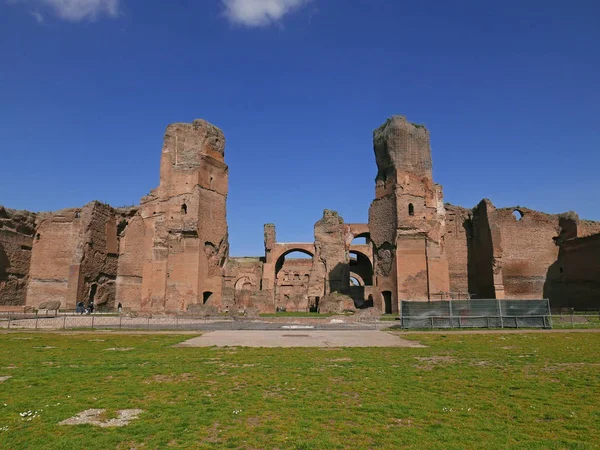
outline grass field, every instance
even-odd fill
[[[12,376],[0,384],[0,449],[16,449],[275,448],[321,449],[336,448],[437,448],[441,449],[506,448],[532,449],[597,448],[600,420],[600,333],[510,334],[411,334],[404,337],[418,340],[428,348],[262,349],[175,348],[171,346],[192,336],[159,334],[119,335],[107,332],[78,334],[0,333],[0,376]],[[121,428],[102,428],[90,425],[57,425],[62,421],[90,408],[106,409],[105,418],[114,417],[118,409],[143,409],[138,419]],[[31,410],[32,416],[20,415]]]

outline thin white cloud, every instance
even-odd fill
[[[37,11],[33,11],[29,14],[39,23],[43,23],[44,21],[45,20],[43,15]]]
[[[84,20],[94,20],[101,16],[117,17],[119,12],[119,4],[120,0],[9,0],[10,3],[17,3],[34,4],[40,7],[45,7],[51,9],[55,15],[64,20],[76,22]],[[38,10],[29,13],[39,22],[43,22],[44,17]]]
[[[224,8],[226,17],[233,23],[249,27],[259,27],[278,22],[283,16],[300,8],[313,0],[221,0]]]

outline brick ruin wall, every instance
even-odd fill
[[[115,282],[117,274],[119,244],[118,227],[121,220],[130,213],[126,210],[119,211],[99,202],[93,202],[80,209],[68,209],[52,213],[45,213],[38,215],[38,223],[33,245],[33,253],[29,270],[29,282],[27,296],[27,304],[34,307],[48,301],[60,301],[63,308],[73,309],[80,300],[87,305],[92,301],[97,308],[114,309],[116,296]]]
[[[468,274],[469,254],[468,247],[469,241],[467,237],[470,233],[470,226],[471,210],[457,206],[446,204],[446,227],[445,244],[449,267],[449,271],[450,291],[458,295],[469,292],[469,281]]]
[[[580,237],[568,240],[561,244],[558,260],[553,265],[550,270],[555,276],[547,282],[545,293],[550,300],[553,308],[574,308],[580,310],[592,309],[597,310],[600,306],[598,299],[600,298],[600,234],[589,234],[584,237]]]
[[[553,240],[559,233],[559,219],[558,215],[547,214],[525,208],[496,208],[495,220],[500,232],[502,251],[502,273],[505,295],[509,299],[537,299],[544,298],[544,286],[548,273],[548,269],[558,258],[558,249]]]
[[[35,222],[36,215],[26,211],[18,211],[0,207],[0,306],[18,305],[25,306],[32,250],[36,227]]]
[[[535,299],[550,298],[552,307],[575,304],[572,293],[581,291],[586,294],[580,297],[590,299],[590,292],[600,293],[596,286],[600,279],[594,268],[599,263],[593,252],[600,227],[600,222],[580,220],[573,213],[556,215],[544,213],[521,207],[495,208],[489,200],[483,200],[479,205],[471,210],[447,204],[447,232],[445,241],[447,250],[452,292],[462,292],[466,289],[476,298]],[[568,227],[572,228],[561,241]],[[570,225],[564,221],[565,216],[569,218]],[[580,277],[576,273],[588,274]],[[570,268],[567,275],[566,266]]]
[[[165,312],[185,310],[188,305],[207,302],[221,309],[253,307],[270,313],[277,304],[291,310],[305,310],[315,299],[333,291],[347,291],[352,261],[348,254],[353,236],[348,225],[333,211],[327,211],[315,225],[314,259],[286,261],[282,267],[277,267],[275,229],[272,225],[265,226],[265,256],[260,258],[229,258],[226,213],[228,170],[224,162],[225,139],[221,131],[202,120],[189,124],[174,124],[167,127],[161,162],[161,184],[135,208],[117,210],[99,202],[51,213],[30,213],[0,207],[0,306],[38,306],[45,301],[59,300],[64,308],[73,308],[80,299],[113,310],[120,301],[126,309]],[[433,291],[468,292],[480,298],[551,298],[553,305],[586,306],[600,295],[598,261],[600,222],[580,220],[575,214],[551,215],[524,208],[495,208],[488,199],[471,209],[442,204],[442,189],[432,181],[428,130],[397,115],[373,133],[377,165],[376,197],[371,206],[367,225],[374,262],[373,284],[368,293],[383,308],[382,291],[391,291],[399,298],[425,299]]]

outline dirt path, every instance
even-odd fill
[[[346,331],[340,331],[322,330],[318,331],[310,330],[292,330],[270,331],[249,330],[245,331],[213,331],[191,339],[175,346],[178,347],[210,347],[214,346],[221,347],[229,346],[252,347],[402,347],[419,348],[424,346],[415,341],[407,340],[393,334],[374,330]]]

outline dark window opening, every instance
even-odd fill
[[[39,233],[37,234],[36,235],[36,240],[40,240],[41,236]]]
[[[213,294],[212,292],[207,291],[203,293],[203,304],[206,304]]]
[[[185,215],[186,213],[187,215],[187,206],[184,202],[184,204],[182,204],[181,209],[181,213]]]
[[[409,216],[414,216],[414,206],[411,202],[410,204],[409,202],[408,209]]]
[[[309,308],[309,312],[316,313],[318,312],[320,297],[314,297],[314,301],[313,304],[311,304]]]

